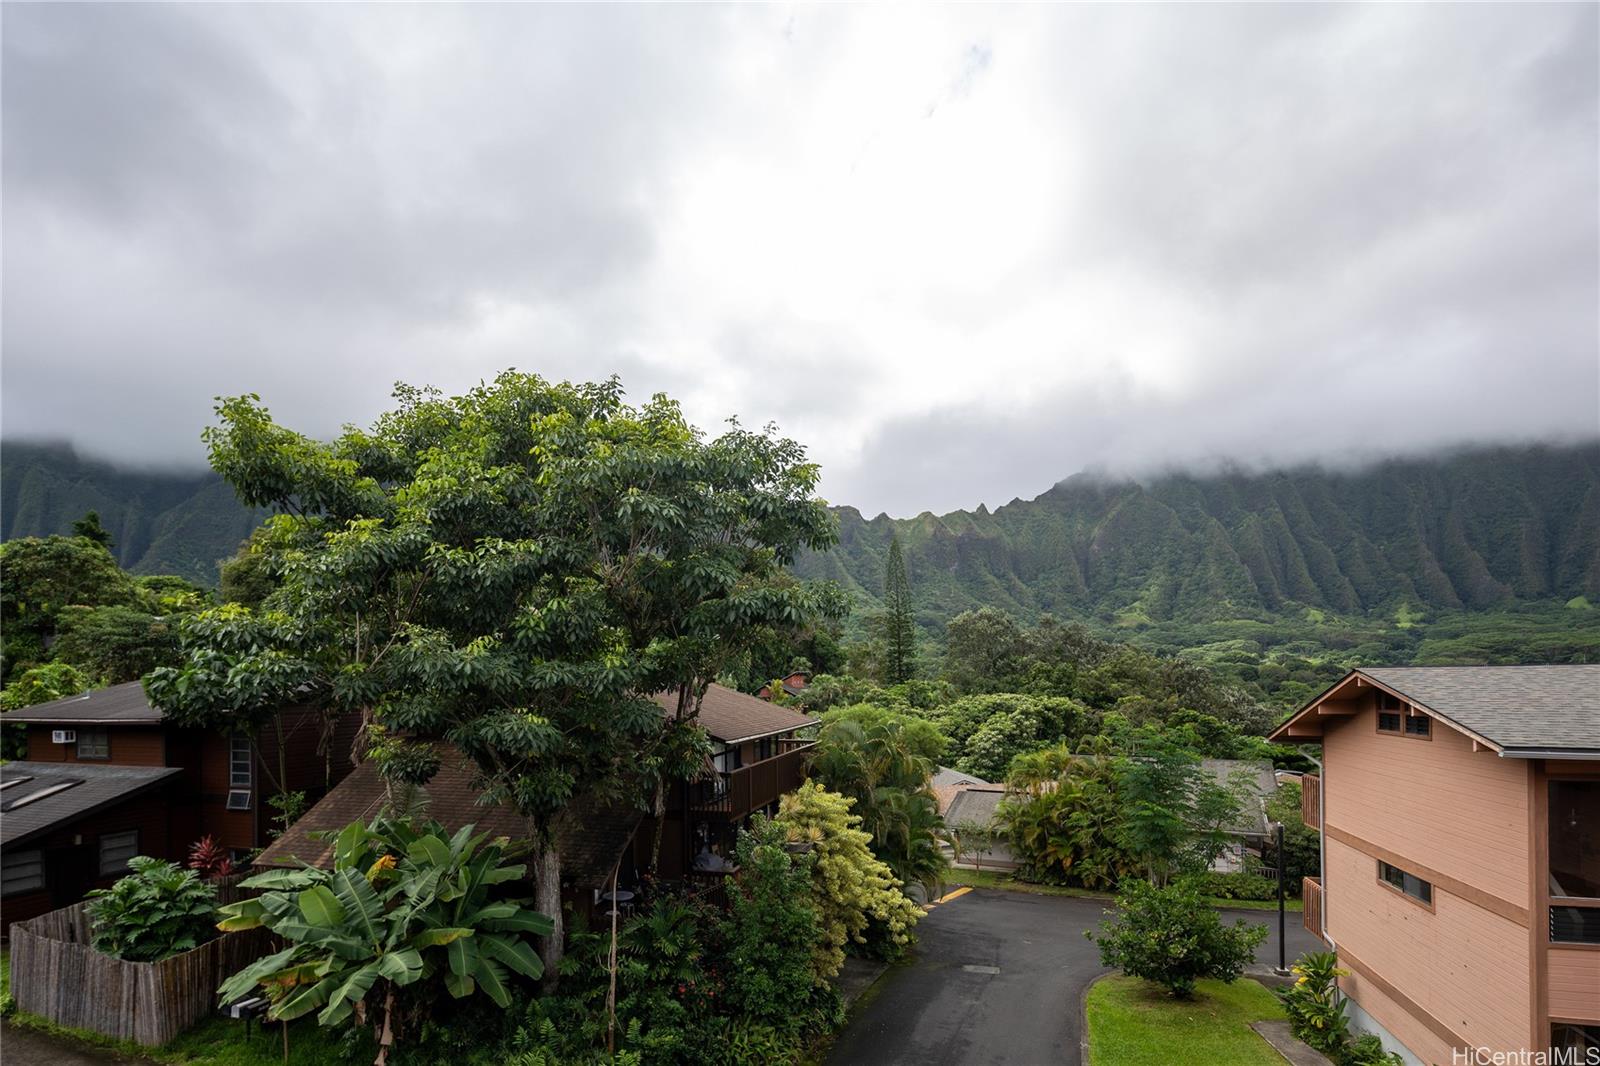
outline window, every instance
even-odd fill
[[[99,867],[101,876],[119,876],[127,871],[129,860],[138,854],[138,830],[127,831],[100,835],[99,841]]]
[[[250,789],[233,789],[228,792],[226,803],[226,809],[232,811],[250,810],[252,794]]]
[[[1380,860],[1378,864],[1378,876],[1381,881],[1408,896],[1424,904],[1432,905],[1432,887],[1431,883]]]
[[[775,738],[769,736],[760,739],[757,744],[757,760],[764,760],[772,758],[774,754]]]
[[[1550,908],[1549,923],[1550,941],[1557,943],[1592,944],[1600,946],[1600,908],[1591,908],[1557,905]]]
[[[248,737],[236,735],[230,738],[230,788],[249,790],[253,785],[251,747]]]
[[[1413,715],[1405,718],[1405,735],[1426,738],[1431,738],[1431,719],[1424,715]]]
[[[1397,734],[1401,732],[1401,715],[1397,712],[1389,712],[1379,711],[1377,718],[1378,722],[1377,727],[1379,732],[1393,733]]]
[[[1553,897],[1600,898],[1600,780],[1555,780],[1548,782],[1548,840],[1550,893]]]
[[[5,856],[0,871],[0,895],[7,896],[41,890],[45,887],[44,868],[42,851],[14,852]]]
[[[1584,1056],[1600,1051],[1600,1026],[1557,1023],[1552,1026],[1551,1050],[1583,1053],[1569,1056],[1561,1061],[1580,1063],[1587,1061]]]
[[[77,730],[76,753],[78,759],[106,760],[110,758],[109,732],[105,730]]]

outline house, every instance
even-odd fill
[[[26,757],[0,767],[0,928],[77,901],[90,889],[107,887],[126,871],[127,860],[137,853],[182,862],[195,842],[209,835],[242,859],[267,843],[274,811],[265,801],[281,791],[303,791],[313,800],[351,769],[347,754],[356,724],[347,717],[324,744],[322,716],[307,708],[285,708],[255,741],[242,734],[177,726],[149,701],[137,681],[4,713],[1,722],[26,726]],[[279,735],[284,752],[280,782]]]
[[[778,681],[782,694],[790,696],[798,695],[806,689],[811,675],[803,671],[793,671]],[[763,700],[770,700],[774,698],[774,692],[770,683],[762,687],[757,693],[757,697]]]
[[[695,872],[720,872],[731,856],[738,828],[755,812],[776,813],[779,798],[802,784],[817,722],[806,715],[718,685],[709,685],[700,702],[697,720],[711,740],[712,755],[701,779],[671,783],[665,795],[664,814],[658,819],[633,803],[586,807],[561,834],[564,886],[573,897],[601,886],[620,862],[620,881],[631,884],[641,871],[653,869],[658,877],[676,881]],[[388,804],[387,789],[372,765],[363,763],[256,860],[259,866],[331,863],[330,847],[312,834],[372,818]],[[452,831],[467,823],[516,840],[532,834],[531,826],[510,808],[483,805],[472,783],[474,769],[458,750],[442,749],[441,770],[421,790],[427,802],[426,813]],[[675,696],[657,697],[665,713],[675,708]]]
[[[1247,856],[1252,852],[1259,855],[1269,836],[1270,823],[1266,813],[1266,802],[1278,785],[1270,760],[1211,759],[1202,759],[1201,769],[1217,785],[1237,792],[1241,800],[1238,816],[1225,828],[1229,838],[1223,850],[1213,862],[1211,869],[1218,872],[1240,872],[1247,868]]]
[[[1004,786],[974,781],[949,786],[949,800],[940,804],[945,823],[955,836],[955,846],[949,849],[953,865],[971,868],[994,868],[1014,869],[1021,865],[1003,838],[997,816],[999,806],[1007,794]]]
[[[1340,980],[1354,1028],[1375,1034],[1410,1063],[1461,1063],[1461,1049],[1478,1048],[1507,1055],[1600,1047],[1600,665],[1393,667],[1354,670],[1279,726],[1270,740],[1322,745],[1322,772],[1303,777],[1303,814],[1308,825],[1320,828],[1323,876],[1305,884],[1306,925],[1331,945],[1348,975]]]

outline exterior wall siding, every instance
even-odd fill
[[[163,730],[156,726],[105,726],[108,735],[110,759],[85,759],[80,761],[91,765],[167,766]],[[51,741],[52,727],[47,725],[28,725],[27,756],[28,761],[74,763],[79,761],[76,746],[72,744],[57,744]],[[59,728],[80,729],[69,725]],[[88,726],[83,729],[94,729],[99,727]]]
[[[1524,909],[1530,897],[1528,767],[1523,761],[1503,759],[1488,751],[1473,752],[1471,740],[1436,722],[1432,741],[1378,734],[1373,709],[1330,726],[1324,739],[1325,760],[1331,768],[1322,810],[1326,824],[1400,854]]]
[[[1600,950],[1580,948],[1567,948],[1551,945],[1548,952],[1548,1007],[1551,1018],[1600,1024]]]

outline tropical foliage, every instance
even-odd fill
[[[538,979],[543,967],[527,937],[551,933],[552,921],[494,889],[522,879],[526,867],[501,863],[501,844],[473,834],[470,824],[449,837],[436,822],[414,827],[404,822],[380,819],[368,827],[352,822],[335,839],[332,869],[275,870],[246,879],[242,887],[264,889],[260,896],[225,905],[219,927],[228,932],[265,927],[289,944],[231,976],[218,991],[224,1003],[263,989],[271,1001],[270,1017],[287,1020],[314,1012],[321,1026],[343,1025],[357,1011],[374,1026],[383,1062],[391,1045],[416,1026],[439,987],[458,1000],[480,991],[502,1009],[510,1004],[512,974]]]
[[[922,911],[905,896],[900,880],[870,851],[871,836],[859,828],[861,819],[850,811],[855,801],[827,790],[814,780],[782,798],[775,823],[790,843],[810,847],[813,860],[811,894],[823,934],[813,950],[818,981],[834,976],[843,964],[846,946],[872,944],[879,954],[895,955],[902,952]]]
[[[511,805],[534,823],[538,900],[558,928],[543,944],[547,965],[559,958],[560,823],[591,801],[627,796],[660,810],[663,780],[688,776],[704,759],[704,734],[693,725],[699,695],[756,634],[805,626],[844,606],[830,589],[793,581],[782,570],[800,550],[831,544],[834,521],[813,494],[818,473],[795,442],[735,427],[707,440],[664,395],[638,408],[623,403],[621,383],[557,384],[509,371],[460,397],[400,387],[395,411],[326,445],[277,425],[254,396],[225,400],[207,437],[212,465],[249,503],[278,511],[257,543],[278,583],[256,609],[234,604],[197,614],[183,629],[184,665],[154,672],[146,684],[153,698],[182,722],[227,722],[247,731],[272,709],[291,700],[360,715],[384,737],[373,754],[388,781],[420,784],[438,769],[437,740],[448,740],[475,761],[487,801]],[[651,697],[665,691],[676,697],[667,716]]]
[[[1117,769],[1113,759],[1101,756],[1068,756],[1047,767],[1025,761],[1013,781],[1012,795],[998,807],[997,819],[1029,879],[1052,883],[1064,883],[1092,889],[1111,889],[1138,867],[1138,857],[1127,845],[1122,829]]]
[[[158,859],[138,855],[128,862],[132,872],[119,880],[109,889],[92,891],[87,896],[93,948],[106,954],[131,961],[152,962],[192,949],[215,935],[213,925],[217,907],[217,891],[195,872]]]
[[[1267,935],[1267,927],[1238,920],[1226,927],[1215,909],[1203,901],[1194,883],[1181,881],[1158,888],[1141,879],[1129,879],[1118,893],[1114,918],[1101,923],[1099,934],[1087,933],[1099,945],[1102,965],[1118,968],[1127,975],[1163,985],[1177,998],[1191,998],[1198,980],[1208,978],[1232,983],[1253,959],[1255,949]]]

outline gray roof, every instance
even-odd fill
[[[0,765],[0,847],[12,847],[63,824],[82,818],[155,787],[182,772],[182,768],[87,765],[76,763],[22,761]]]
[[[162,720],[163,711],[151,705],[140,682],[133,681],[7,712],[0,719],[7,723],[72,724],[122,724],[126,725],[157,724]]]
[[[1254,793],[1242,804],[1238,821],[1228,828],[1230,832],[1240,835],[1266,835],[1268,822],[1264,807],[1265,800],[1278,787],[1272,765],[1268,760],[1247,760],[1203,759],[1202,769],[1214,778],[1219,785],[1232,786],[1236,781]]]
[[[942,788],[956,785],[969,784],[983,786],[993,784],[984,780],[975,775],[963,773],[952,768],[940,766],[930,778],[928,783],[931,788]]]
[[[957,792],[951,801],[945,815],[945,824],[952,827],[968,825],[987,827],[993,825],[996,809],[1005,796],[1004,788],[993,786],[985,788],[967,788]]]
[[[1551,750],[1600,752],[1600,664],[1430,667],[1386,667],[1362,669],[1357,672],[1399,693],[1437,715],[1503,748],[1506,752]]]

